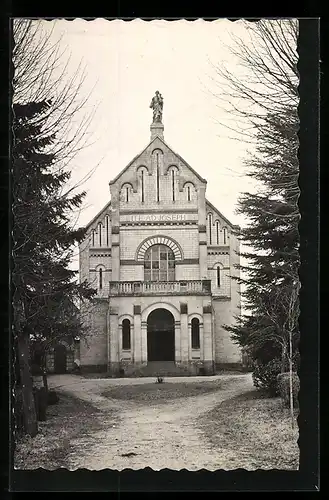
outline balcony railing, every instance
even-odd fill
[[[125,281],[120,282],[118,281],[109,283],[109,296],[142,295],[211,295],[211,280],[189,280],[187,281],[161,281],[157,282]]]

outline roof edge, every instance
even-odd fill
[[[210,207],[212,209],[218,213],[229,226],[235,229],[240,229],[240,226],[238,225],[233,224],[216,208],[207,198],[206,200],[206,205],[207,203]]]
[[[102,213],[105,210],[111,205],[111,201],[109,201],[93,218],[91,221],[84,226],[86,228],[84,229],[88,229]]]

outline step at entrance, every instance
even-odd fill
[[[143,376],[167,376],[184,375],[183,370],[175,365],[175,362],[171,361],[150,361],[143,369]]]

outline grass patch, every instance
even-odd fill
[[[102,412],[90,404],[68,395],[64,394],[59,394],[60,399],[58,403],[47,408],[47,421],[38,423],[39,431],[35,438],[25,435],[17,441],[14,457],[14,465],[16,469],[34,469],[40,467],[47,469],[54,469],[68,466],[68,457],[71,451],[71,440],[79,436],[85,436],[102,428],[101,421]]]
[[[200,427],[210,442],[215,446],[223,449],[223,453],[231,457],[232,468],[239,467],[250,469],[298,469],[299,451],[297,442],[298,436],[298,428],[296,420],[294,429],[292,431],[289,411],[284,407],[281,398],[269,398],[264,391],[255,390],[223,402],[205,416],[200,423]]]
[[[114,386],[105,390],[102,394],[104,397],[122,400],[129,400],[134,402],[143,404],[148,403],[153,404],[151,403],[161,404],[176,399],[196,396],[217,391],[221,389],[227,388],[229,384],[234,384],[234,381],[222,381],[216,380],[212,381],[192,382],[177,382],[173,383],[167,382],[164,378],[164,382],[160,384],[154,382],[150,383],[126,385]]]

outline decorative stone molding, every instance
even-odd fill
[[[136,221],[130,222],[123,222],[121,223],[121,227],[130,226],[148,226],[146,227],[153,226],[181,226],[192,225],[196,225],[196,221],[192,220],[190,221],[180,221],[178,222],[166,221],[148,222],[150,221],[144,222],[134,222]]]
[[[207,229],[205,225],[199,225],[198,228],[199,233],[206,233],[207,231]]]
[[[133,308],[134,315],[141,315],[141,306],[139,305],[134,305]]]
[[[111,257],[111,253],[90,253],[90,257]]]
[[[182,250],[180,246],[176,241],[169,237],[161,235],[158,236],[150,237],[144,240],[139,246],[136,253],[136,260],[140,261],[144,261],[145,251],[150,247],[154,245],[158,245],[159,244],[168,246],[173,252],[175,256],[176,261],[183,259],[183,254]]]
[[[145,214],[143,213],[150,214],[157,214],[170,213],[181,213],[182,211],[185,213],[198,213],[198,210],[194,208],[174,209],[169,208],[157,209],[141,209],[141,208],[137,210],[123,209],[120,210],[120,214],[124,215],[128,215]]]
[[[119,226],[112,226],[112,234],[119,234],[120,230]]]
[[[120,261],[120,265],[127,265],[138,266],[143,265],[143,261],[138,261],[134,259],[121,259]],[[179,265],[193,265],[191,264],[198,265],[199,263],[199,259],[182,259],[184,260],[177,261],[176,264]]]

